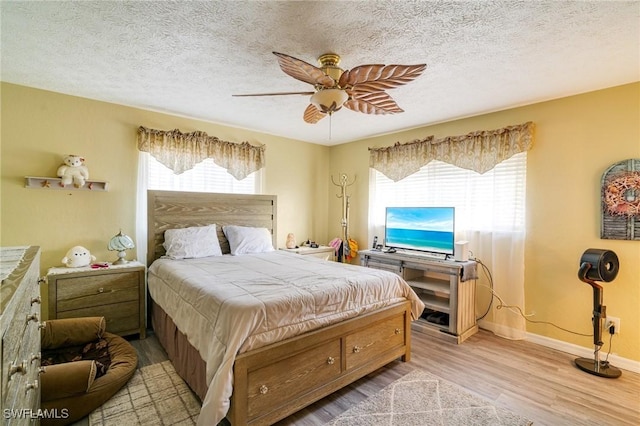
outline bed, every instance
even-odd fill
[[[276,196],[157,191],[148,191],[148,283],[152,326],[158,338],[178,372],[203,402],[198,425],[216,424],[225,416],[234,425],[272,424],[396,359],[410,360],[410,322],[420,316],[424,305],[403,280],[392,273],[322,260],[278,250],[264,250],[235,256],[227,254],[239,247],[233,236],[231,245],[222,228],[234,225],[251,230],[267,230],[270,247],[276,247],[277,201]],[[166,258],[164,244],[167,230],[203,229],[213,224],[222,255],[175,260]]]

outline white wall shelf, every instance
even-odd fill
[[[83,186],[78,188],[72,184],[68,185],[61,185],[61,178],[53,177],[37,177],[25,176],[25,187],[33,189],[71,190],[100,191],[108,191],[108,182],[102,181],[87,180]]]

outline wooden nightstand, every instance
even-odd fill
[[[89,267],[74,268],[58,267],[50,268],[47,274],[49,302],[49,319],[95,316],[104,316],[107,324],[107,331],[121,335],[129,335],[139,333],[141,339],[145,339],[146,327],[146,295],[145,266],[138,262],[133,261],[123,265],[111,265],[107,268],[93,269]]]
[[[326,260],[335,260],[335,248],[328,246],[320,246],[317,248],[313,248],[305,246],[300,247],[292,249],[288,249],[284,248],[283,250],[295,253],[302,255],[308,255]]]

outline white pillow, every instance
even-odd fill
[[[229,242],[231,254],[236,255],[255,253],[260,253],[274,251],[272,243],[272,236],[269,230],[265,228],[248,227],[232,225],[223,226],[223,230]]]
[[[216,230],[216,224],[200,227],[192,227],[166,230],[164,234],[165,240],[163,244],[166,251],[166,257],[173,259],[198,258],[213,256],[221,256],[222,254]]]

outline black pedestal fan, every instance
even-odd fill
[[[604,322],[606,319],[606,308],[603,304],[603,288],[595,281],[600,281],[609,282],[614,280],[618,273],[619,269],[619,263],[617,255],[613,252],[608,250],[594,249],[588,249],[583,254],[580,261],[580,267],[578,272],[578,276],[580,280],[590,285],[593,289],[593,341],[595,346],[594,355],[594,359],[582,358],[575,359],[576,366],[585,372],[602,377],[611,378],[615,378],[620,377],[622,371],[610,365],[608,361],[600,361],[599,356],[600,349],[603,344],[602,339],[602,333]]]

